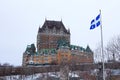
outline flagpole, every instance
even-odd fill
[[[102,66],[103,70],[103,80],[105,80],[105,67],[103,66],[105,66],[104,62],[104,58],[103,47],[103,38],[102,25],[102,20],[101,9],[100,11],[100,15],[101,19],[100,17],[100,22],[101,26],[100,24],[101,37],[101,47],[102,59],[102,64],[103,68]]]

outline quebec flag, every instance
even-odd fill
[[[101,24],[100,19],[100,13],[96,18],[91,21],[91,23],[90,30],[91,30],[97,27]]]

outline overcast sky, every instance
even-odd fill
[[[27,45],[33,43],[36,45],[36,38],[39,26],[41,27],[45,21],[45,17],[48,20],[55,20],[60,21],[62,18],[62,21],[67,29],[69,28],[71,32],[71,44],[78,45],[84,47],[85,49],[88,44],[93,51],[96,47],[96,46],[100,41],[100,28],[97,28],[93,30],[89,30],[91,20],[95,18],[99,13],[99,9],[101,9],[102,13],[103,36],[104,41],[104,45],[106,45],[110,38],[119,34],[120,34],[120,0],[0,0],[0,63],[4,63],[7,62],[13,65],[21,65],[22,63],[22,57],[23,53],[25,50]]]

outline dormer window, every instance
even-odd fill
[[[56,32],[55,25],[53,29],[53,34],[57,33]]]

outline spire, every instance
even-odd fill
[[[90,45],[87,45],[86,50],[86,52],[91,53],[93,53],[89,46]]]
[[[70,35],[70,29],[68,27],[68,32]]]
[[[62,19],[61,17],[61,21],[62,23]]]
[[[40,26],[39,24],[38,33],[42,31],[40,27]]]
[[[47,21],[47,18],[45,16],[45,21]]]

